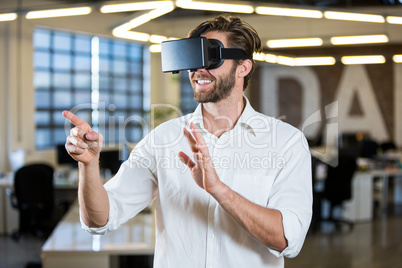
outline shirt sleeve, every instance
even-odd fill
[[[302,247],[311,221],[312,213],[312,187],[311,164],[311,156],[309,151],[307,142],[304,136],[301,132],[296,132],[284,147],[284,151],[283,155],[286,160],[285,166],[280,170],[273,186],[273,193],[269,200],[268,207],[279,210],[282,214],[284,233],[287,240],[288,246],[281,252],[270,249],[268,250],[277,257],[284,256],[290,258],[297,256]]]
[[[105,226],[98,228],[91,228],[86,225],[80,216],[81,225],[83,229],[93,234],[105,234],[116,229],[121,225],[136,215],[152,202],[155,198],[157,193],[157,184],[155,159],[150,148],[151,148],[147,142],[147,137],[136,146],[130,154],[130,158],[122,164],[117,174],[106,183],[104,187],[107,192],[109,200],[109,212],[108,221]]]

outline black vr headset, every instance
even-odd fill
[[[222,65],[225,59],[251,59],[243,50],[236,48],[224,48],[223,44],[218,40],[214,39],[209,39],[199,36],[205,29],[207,25],[202,27],[189,38],[162,42],[161,47],[162,71],[165,72],[179,73],[181,71],[186,70],[195,71],[199,69],[212,69],[217,68]]]

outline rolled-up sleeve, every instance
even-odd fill
[[[286,164],[279,173],[275,181],[273,188],[273,193],[269,202],[269,207],[280,211],[282,215],[284,233],[288,246],[281,252],[269,249],[271,253],[278,257],[283,256],[290,258],[296,257],[299,253],[302,247],[311,221],[312,213],[312,187],[311,164],[311,156],[309,152],[307,143],[303,134],[301,132],[294,135],[290,141],[286,144],[284,155],[286,159]]]

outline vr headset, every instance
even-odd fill
[[[161,45],[161,50],[162,70],[164,73],[168,72],[177,73],[181,71],[188,70],[192,72],[201,69],[215,69],[222,65],[225,59],[251,59],[243,50],[236,48],[224,48],[223,44],[218,40],[214,39],[208,39],[204,37],[200,37],[200,32],[206,28],[204,26],[192,36],[188,38],[177,40],[164,41]]]

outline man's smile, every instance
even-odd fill
[[[200,85],[203,85],[212,83],[212,80],[206,79],[200,79],[196,80],[196,83]]]
[[[200,90],[208,88],[213,84],[213,80],[209,79],[195,79],[195,84],[198,90]]]

